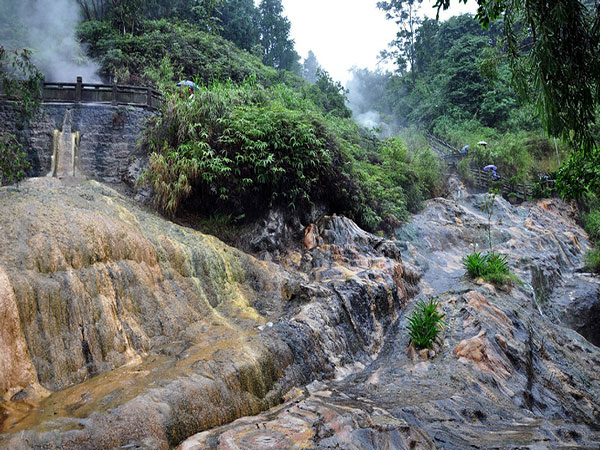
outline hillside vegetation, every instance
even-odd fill
[[[183,204],[207,215],[216,213],[254,216],[278,205],[299,212],[307,212],[315,205],[326,205],[330,211],[346,214],[368,229],[389,228],[406,219],[408,211],[416,211],[423,199],[439,192],[441,185],[438,162],[428,149],[410,150],[398,139],[380,141],[334,110],[328,112],[312,100],[310,87],[296,90],[284,84],[265,87],[251,79],[241,84],[216,82],[199,88],[191,100],[176,91],[166,97],[162,114],[150,124],[142,144],[151,152],[149,169],[143,178],[155,188],[157,205],[168,214],[175,214]]]

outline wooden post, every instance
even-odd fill
[[[77,77],[76,91],[75,94],[75,100],[77,103],[81,102],[82,96],[82,77]]]
[[[117,86],[115,82],[112,87],[112,103],[113,105],[117,105],[118,104],[117,97],[118,93],[117,90]]]
[[[151,87],[147,87],[147,107],[150,109],[152,109],[152,89]]]

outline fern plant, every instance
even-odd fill
[[[412,315],[408,319],[408,326],[409,336],[416,348],[431,348],[438,334],[443,330],[445,323],[443,320],[445,314],[438,312],[439,301],[432,297],[427,303],[421,300],[417,303],[416,308]]]

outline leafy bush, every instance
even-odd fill
[[[585,259],[585,265],[588,270],[595,272],[600,273],[600,249],[592,249],[586,254]]]
[[[10,51],[0,45],[0,92],[12,99],[17,100],[16,105],[19,111],[17,124],[21,129],[25,126],[38,110],[41,100],[43,78],[42,74],[33,63],[31,59],[31,51],[26,49]]]
[[[463,259],[463,265],[468,274],[471,278],[481,278],[491,283],[498,285],[512,284],[514,282],[520,283],[520,281],[515,275],[511,273],[508,264],[506,255],[501,255],[493,252],[489,252],[485,255],[478,252],[466,255]]]
[[[175,67],[182,67],[182,72],[188,76],[196,74],[205,82],[230,79],[237,81],[242,81],[254,73],[260,82],[269,85],[278,82],[280,75],[276,69],[264,66],[259,58],[241,50],[232,43],[216,35],[202,31],[194,25],[173,19],[143,20],[135,33],[122,34],[108,22],[89,21],[81,24],[79,28],[79,35],[88,47],[88,54],[100,63],[103,74],[109,78],[117,78],[119,82],[130,83],[141,83],[154,81],[150,73],[159,69],[161,63],[166,56]]]
[[[22,145],[18,142],[13,134],[0,134],[0,185],[6,185],[16,183],[25,177],[27,171],[30,167],[26,152],[22,150]]]
[[[251,217],[273,206],[280,206],[307,211],[316,203],[327,205],[331,211],[347,215],[367,229],[391,228],[407,218],[407,210],[416,210],[422,200],[440,188],[439,163],[428,149],[408,149],[398,138],[382,142],[372,135],[363,131],[351,120],[328,114],[300,91],[279,83],[267,88],[250,79],[241,84],[216,82],[197,88],[193,100],[172,91],[164,99],[161,115],[151,121],[141,144],[150,154],[150,167],[141,180],[153,185],[157,206],[168,214],[174,215],[183,203],[204,214],[223,213]]]
[[[445,324],[443,320],[445,314],[438,312],[439,301],[432,297],[426,304],[422,299],[417,303],[414,313],[407,319],[408,323],[407,327],[409,332],[409,336],[416,348],[431,348],[438,334],[442,331]]]
[[[585,228],[591,240],[597,243],[600,243],[600,210],[593,210],[584,216],[584,222]]]

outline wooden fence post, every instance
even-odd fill
[[[113,84],[112,89],[112,103],[113,105],[117,105],[118,103],[117,94],[118,96],[117,85],[115,84]]]
[[[77,103],[81,102],[82,96],[82,77],[77,77],[76,89],[75,96],[76,97],[75,100]]]
[[[147,87],[147,108],[152,109],[152,89],[151,87]]]

